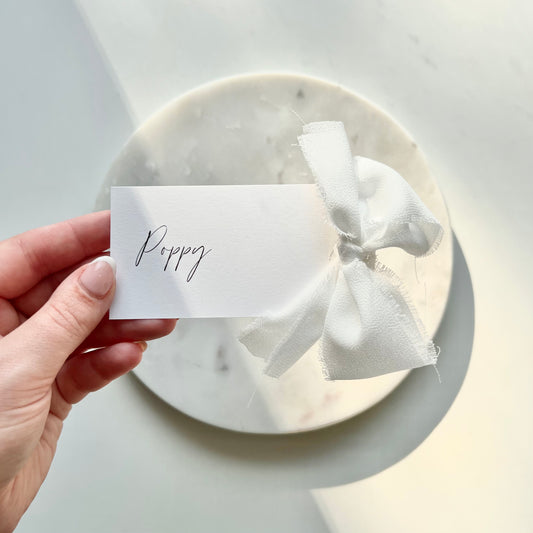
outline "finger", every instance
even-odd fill
[[[78,269],[62,283],[43,307],[29,319],[7,336],[0,340],[0,367],[7,365],[11,367],[11,373],[19,371],[17,375],[27,383],[35,383],[52,382],[66,359],[84,341],[100,322],[111,304],[115,287],[114,261],[107,257],[100,257],[95,261]]]
[[[130,371],[141,361],[142,353],[146,347],[146,343],[122,343],[78,355],[65,363],[58,374],[56,380],[56,390],[52,394],[51,411],[62,419],[68,414],[69,406],[80,401],[89,393],[100,389],[118,377]]]
[[[5,258],[0,264],[0,296],[9,299],[15,298],[27,291],[42,279],[52,273],[63,269],[81,261],[85,258],[97,254],[109,247],[109,234],[110,214],[108,210],[83,216],[56,224],[32,230],[9,239],[0,243],[0,257]]]
[[[58,286],[71,274],[80,267],[93,261],[97,256],[91,256],[74,265],[51,274],[40,281],[23,294],[18,297],[11,300],[15,308],[27,318],[39,310],[49,299]],[[109,254],[99,254],[100,256]]]
[[[152,340],[167,335],[172,332],[176,324],[176,320],[162,319],[130,320],[110,320],[105,317],[93,332],[80,346],[77,351],[80,352],[93,348],[107,346],[121,342],[133,342],[143,340]]]
[[[24,317],[12,306],[10,302],[4,299],[0,298],[0,338],[6,335],[12,331],[17,327],[24,321]]]

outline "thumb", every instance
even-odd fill
[[[1,341],[2,355],[2,363],[6,362],[23,371],[26,379],[33,376],[41,380],[53,380],[67,358],[85,339],[95,329],[109,308],[115,291],[115,275],[116,267],[113,259],[103,255],[90,263],[81,267],[64,280],[41,309]]]

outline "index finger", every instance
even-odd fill
[[[110,218],[110,211],[100,211],[29,231],[0,242],[0,297],[8,299],[14,298],[24,293],[48,275],[68,267],[105,250],[109,247]]]

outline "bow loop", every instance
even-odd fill
[[[303,130],[303,135],[299,136],[298,140],[304,156],[315,178],[330,220],[338,233],[349,237],[358,244],[362,244],[361,225],[359,209],[359,202],[358,183],[355,177],[354,163],[343,124],[339,122],[320,122],[304,125]]]
[[[352,157],[347,136],[342,122],[320,122],[306,125],[298,140],[305,158],[315,178],[331,223],[339,235],[337,254],[322,278],[277,315],[256,319],[242,333],[240,339],[252,353],[266,360],[265,374],[278,377],[294,364],[314,343],[320,339],[323,370],[327,379],[349,379],[364,378],[435,363],[437,358],[436,350],[404,293],[400,282],[392,272],[376,260],[375,251],[388,247],[398,247],[415,256],[427,255],[437,247],[442,236],[442,227],[412,189],[396,171],[381,163],[362,157]]]
[[[421,201],[415,192],[398,172],[384,164],[367,158],[356,156],[354,160],[355,178],[358,182],[361,193],[359,211],[365,213],[361,221],[362,233],[364,237],[363,244],[366,249],[375,251],[387,247],[398,247],[410,254],[416,256],[422,256],[427,255],[436,249],[442,237],[442,228],[431,212]]]

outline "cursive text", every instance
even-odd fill
[[[201,262],[204,258],[213,249],[206,249],[205,245],[193,246],[175,246],[164,243],[168,230],[167,225],[162,225],[154,230],[150,230],[139,251],[136,257],[135,266],[138,267],[145,255],[153,252],[157,253],[159,250],[159,255],[163,257],[162,266],[163,270],[166,272],[170,264],[176,273],[183,259],[182,269],[187,260],[184,257],[190,254],[190,258],[196,260],[189,269],[185,281],[190,282],[193,278]],[[175,260],[175,265],[170,263]]]

